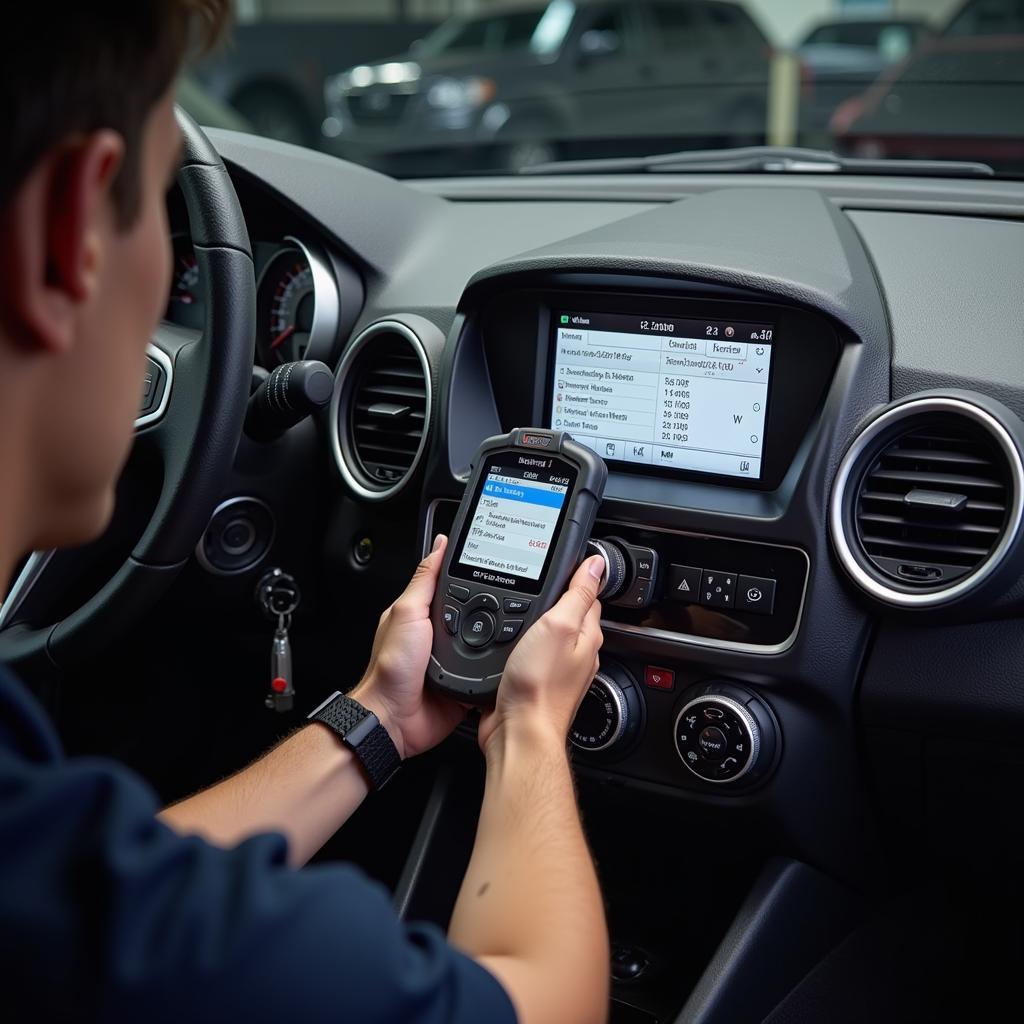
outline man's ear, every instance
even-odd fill
[[[0,292],[15,333],[24,343],[53,352],[66,351],[74,344],[78,309],[96,292],[110,238],[117,227],[111,190],[124,156],[124,141],[118,133],[106,129],[68,141],[50,151],[33,167],[12,200],[5,217],[1,256],[3,281]]]

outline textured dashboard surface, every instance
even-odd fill
[[[1024,222],[899,212],[851,211],[848,216],[861,234],[875,264],[890,313],[893,344],[892,386],[894,398],[935,387],[960,387],[987,392],[1024,417]]]
[[[884,343],[885,324],[873,275],[861,244],[844,215],[817,191],[795,187],[767,193],[758,188],[723,188],[549,244],[481,272],[475,280],[513,272],[573,269],[582,272],[618,272],[675,275],[787,298],[830,314],[864,341]]]
[[[985,738],[1017,739],[1024,719],[1024,688],[1022,684],[1024,657],[1024,626],[1019,619],[962,625],[930,626],[892,621],[879,631],[862,685],[862,702],[868,724],[896,720],[918,727],[925,717],[929,723],[960,732],[967,721],[986,720],[989,730]]]
[[[413,189],[373,171],[304,149],[233,132],[209,132],[226,161],[257,178],[321,224],[365,267],[372,279],[370,318],[375,311],[455,309],[469,279],[482,267],[534,248],[653,208],[650,202],[584,202],[554,205],[541,201],[511,203],[496,201],[454,203]]]

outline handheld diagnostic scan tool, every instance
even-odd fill
[[[492,702],[515,639],[558,600],[585,553],[607,478],[607,467],[600,457],[562,431],[521,428],[485,441],[474,456],[470,479],[456,517],[431,611],[434,637],[427,677],[436,687],[465,702],[480,704]]]

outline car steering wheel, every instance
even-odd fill
[[[189,559],[219,501],[239,443],[244,420],[254,358],[255,330],[255,275],[248,232],[236,192],[222,160],[198,125],[179,108],[176,112],[185,143],[177,181],[187,206],[191,237],[205,290],[206,316],[201,335],[161,324],[148,346],[150,361],[167,377],[158,406],[136,420],[136,444],[154,452],[162,466],[162,482],[152,517],[126,560],[102,588],[73,611],[53,621],[64,583],[52,566],[51,552],[37,552],[30,558],[0,610],[0,660],[32,671],[69,667],[100,653],[159,599]]]

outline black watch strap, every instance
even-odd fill
[[[338,691],[333,694],[309,714],[308,719],[321,722],[333,730],[360,760],[375,790],[381,789],[401,767],[401,758],[387,731],[375,715],[353,699]]]

